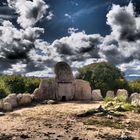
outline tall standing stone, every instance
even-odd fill
[[[67,63],[63,62],[58,62],[55,66],[55,71],[56,77],[55,79],[57,83],[57,87],[56,98],[58,100],[66,101],[64,100],[72,100],[74,95],[73,89],[73,85],[72,83],[74,78],[73,77],[72,71],[70,67]]]
[[[61,83],[71,83],[72,82],[74,78],[73,77],[72,71],[70,67],[67,63],[63,62],[58,62],[55,66],[56,81],[56,82]]]
[[[91,88],[89,82],[82,80],[76,80],[73,82],[74,90],[74,100],[91,100]]]

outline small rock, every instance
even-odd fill
[[[42,104],[48,104],[48,100],[45,100],[40,103]]]
[[[57,104],[57,102],[53,100],[49,100],[48,99],[47,104]]]
[[[3,105],[3,110],[8,112],[13,110],[12,105],[10,103],[6,102],[4,102]]]
[[[107,115],[108,120],[109,119],[113,119],[114,118],[110,115]]]
[[[3,102],[4,101],[0,100],[0,110],[3,110]]]
[[[6,113],[0,112],[0,116],[4,116],[5,114]]]

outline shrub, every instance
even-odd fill
[[[110,97],[105,97],[104,100],[106,103],[109,102],[110,102],[114,101],[114,98]]]
[[[11,93],[21,93],[25,91],[25,89],[24,78],[21,76],[17,75],[13,75],[11,76],[5,76],[4,80],[6,84],[6,85],[9,89]]]
[[[6,88],[5,82],[2,80],[0,80],[0,99],[6,97],[10,92],[8,88],[7,86]]]
[[[5,75],[1,75],[0,78],[3,82],[4,80],[5,85],[9,90],[11,93],[23,93],[27,92],[28,93],[32,93],[35,89],[36,88],[38,87],[41,80],[40,78],[31,77],[27,77],[18,75],[9,75],[11,76]]]
[[[132,93],[136,92],[140,93],[140,79],[135,79],[137,80],[130,81],[129,84],[129,91]]]

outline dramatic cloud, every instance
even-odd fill
[[[25,0],[7,0],[9,5],[9,7],[10,7],[16,10],[16,13],[20,15],[19,16],[17,20],[18,23],[24,28],[26,28],[32,26],[44,17],[45,12],[46,14],[46,9],[50,8],[49,7],[43,0],[31,0],[33,1]],[[48,14],[52,16],[49,16],[49,18],[53,16],[52,15],[51,13]]]
[[[45,48],[42,47],[43,45],[42,41],[37,38],[39,38],[41,33],[44,33],[44,29],[42,28],[37,27],[33,27],[38,21],[42,19],[45,13],[46,13],[47,19],[50,20],[53,16],[52,12],[48,12],[48,14],[47,15],[46,11],[49,6],[42,0],[36,0],[30,1],[22,0],[24,1],[18,0],[8,0],[8,3],[11,8],[19,15],[17,18],[17,23],[19,23],[21,27],[22,28],[16,28],[10,21],[6,20],[1,20],[0,33],[0,72],[3,73],[8,73],[10,74],[15,73],[19,73],[24,74],[31,71],[41,70],[45,69],[45,66],[40,63],[44,61],[41,57],[41,51],[47,50],[47,42],[45,42]],[[46,56],[47,52],[43,54]],[[35,52],[34,54],[34,58],[33,56],[33,52]],[[35,57],[35,56],[39,56],[40,57]]]
[[[107,23],[111,28],[112,31],[110,35],[103,37],[101,35],[91,34],[93,35],[88,35],[84,32],[79,32],[75,33],[75,29],[73,28],[69,28],[68,30],[70,34],[71,32],[70,36],[61,38],[61,39],[54,41],[51,46],[52,46],[57,49],[56,50],[57,55],[59,54],[60,57],[64,60],[72,64],[74,70],[75,69],[76,71],[76,67],[78,67],[94,62],[106,61],[114,64],[121,68],[123,67],[124,68],[126,64],[132,64],[132,62],[138,61],[139,63],[140,59],[140,18],[134,11],[135,8],[131,2],[130,2],[128,6],[122,7],[118,5],[113,5],[110,11],[108,12],[107,17]],[[134,71],[130,70],[129,74]],[[127,70],[125,69],[121,69],[125,71]]]
[[[44,29],[34,26],[39,21],[45,16],[49,20],[53,17],[53,13],[51,12],[46,13],[46,10],[50,7],[42,0],[35,0],[31,1],[23,0],[24,1],[16,0],[8,0],[9,6],[14,9],[19,16],[17,19],[17,23],[21,25],[21,29],[17,29],[10,21],[2,21],[2,25],[0,27],[0,72],[7,73],[21,73],[30,76],[36,75],[36,76],[53,75],[52,69],[55,63],[61,61],[65,61],[71,64],[73,71],[76,72],[78,68],[91,63],[105,61],[112,63],[119,67],[129,75],[140,75],[140,70],[138,66],[136,66],[140,64],[140,16],[135,13],[135,8],[131,2],[130,2],[128,6],[122,7],[118,5],[113,5],[107,15],[107,23],[111,29],[111,33],[104,37],[99,34],[92,34],[88,35],[83,31],[77,33],[78,29],[73,28],[69,28],[67,32],[71,35],[56,40],[50,44],[47,42],[40,39],[40,34],[44,32]],[[65,15],[67,18],[68,16],[66,13]]]

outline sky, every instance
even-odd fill
[[[50,77],[54,75],[53,69],[55,64],[60,61],[64,61],[71,65],[74,74],[76,73],[78,68],[82,67],[91,63],[96,63],[104,61],[114,64],[123,71],[128,79],[132,79],[140,77],[140,0],[69,0],[1,0],[0,3],[0,73],[5,74],[20,74],[28,76]]]

